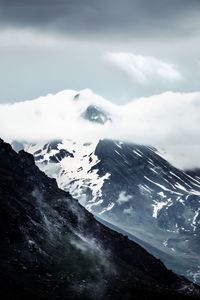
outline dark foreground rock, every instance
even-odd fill
[[[88,299],[160,299],[165,296],[171,299],[190,299],[199,297],[199,291],[198,287],[181,277],[166,269],[164,265],[141,247],[124,236],[113,231],[97,222],[92,215],[67,193],[58,188],[55,180],[49,178],[36,167],[33,157],[22,150],[18,154],[12,150],[11,146],[0,140],[0,237],[1,241],[0,254],[0,299],[31,299],[53,299]]]

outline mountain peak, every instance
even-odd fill
[[[82,114],[82,117],[86,120],[97,123],[102,124],[102,125],[109,121],[111,121],[111,118],[107,112],[106,112],[101,108],[95,105],[89,105],[86,109]]]

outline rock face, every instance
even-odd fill
[[[12,150],[11,146],[0,140],[0,235],[1,239],[0,258],[0,279],[1,285],[0,294],[2,299],[109,299],[159,299],[165,296],[175,299],[187,299],[199,296],[199,289],[188,281],[167,270],[163,264],[148,253],[138,245],[127,238],[107,228],[95,220],[93,216],[66,192],[58,189],[55,179],[50,179],[35,166],[33,157],[22,150],[18,154]]]
[[[102,109],[99,107],[95,105],[89,105],[85,111],[84,113],[83,111],[82,117],[86,120],[97,123],[104,125],[107,121],[111,121],[111,119],[109,115]]]
[[[139,243],[149,251],[164,261],[167,266],[200,284],[200,256],[199,252],[200,242],[200,182],[198,170],[191,172],[184,172],[174,167],[159,155],[156,149],[147,146],[123,143],[118,141],[102,140],[92,144],[82,144],[67,140],[42,145],[27,146],[26,149],[34,155],[40,168],[50,176],[56,178],[59,187],[71,193],[77,199],[90,211],[104,221],[117,227]],[[52,156],[57,157],[61,151],[68,151],[67,155],[58,162],[51,164]]]

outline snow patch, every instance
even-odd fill
[[[40,155],[42,155],[43,159],[37,163],[39,166],[48,176],[56,178],[59,187],[64,190],[70,192],[74,198],[78,199],[81,204],[84,206],[87,200],[88,206],[87,207],[89,211],[93,205],[98,205],[103,202],[102,197],[102,188],[105,180],[107,180],[110,176],[109,172],[103,175],[104,176],[99,176],[98,169],[94,167],[99,163],[99,158],[95,155],[95,151],[98,141],[91,143],[84,143],[81,141],[77,141],[68,140],[68,139],[58,143],[57,149],[52,149],[48,152],[46,148],[44,143],[40,143],[36,145],[31,145],[26,147],[27,151],[33,154],[37,151],[42,149]],[[73,154],[73,157],[69,156],[65,156],[63,159],[56,163],[50,163],[49,158],[57,153],[63,149]],[[90,200],[86,199],[85,195],[89,188],[90,189],[91,195]],[[48,164],[44,163],[44,161],[48,161]]]
[[[100,212],[99,215],[101,215],[106,212],[111,210],[115,205],[113,202],[111,203]]]
[[[152,204],[153,210],[153,218],[157,219],[158,215],[158,214],[162,208],[169,205],[170,204],[172,204],[171,198],[170,197],[167,201],[163,201],[159,202],[155,200],[153,200],[154,202],[154,204]]]

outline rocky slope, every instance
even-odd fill
[[[0,140],[0,234],[1,238],[0,259],[0,278],[1,286],[0,293],[2,299],[105,299],[153,299],[159,299],[166,296],[176,299],[187,299],[199,296],[199,289],[188,281],[167,270],[162,263],[126,237],[119,234],[107,228],[96,221],[92,215],[67,193],[58,188],[55,180],[49,178],[35,166],[33,157],[22,150],[18,154],[12,150],[11,146]]]
[[[125,231],[137,240],[141,241],[142,246],[147,245],[148,251],[152,251],[152,247],[158,250],[151,252],[160,258],[171,268],[177,272],[186,276],[196,282],[200,282],[200,261],[199,250],[200,244],[199,240],[200,234],[200,181],[197,173],[185,172],[174,167],[165,160],[154,148],[142,145],[129,144],[110,140],[102,140],[91,144],[65,140],[60,140],[44,144],[28,145],[24,147],[34,155],[38,166],[50,176],[56,178],[59,187],[71,193],[83,205],[90,211],[101,219],[110,223]]]

